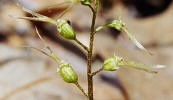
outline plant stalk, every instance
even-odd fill
[[[76,37],[74,41],[80,45],[82,48],[83,46],[83,50],[84,48],[88,53],[89,51],[89,50],[87,46],[86,46],[82,43],[81,43]]]
[[[92,57],[93,49],[94,35],[95,26],[97,11],[97,9],[93,9],[90,5],[90,7],[93,13],[92,22],[91,26],[90,41],[89,50],[87,58],[88,62],[87,60],[87,71],[88,85],[88,96],[89,100],[94,100],[93,95],[93,76],[91,75],[92,73]]]

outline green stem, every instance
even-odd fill
[[[74,41],[80,45],[82,47],[88,52],[89,52],[89,50],[87,46],[86,46],[82,43],[81,43],[76,37]]]
[[[105,27],[105,25],[104,25],[97,27],[94,31],[94,35],[96,33]]]
[[[88,99],[88,96],[86,92],[84,90],[79,84],[77,81],[76,83],[74,83],[80,90]]]

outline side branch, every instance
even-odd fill
[[[74,41],[80,45],[82,47],[88,52],[89,52],[89,50],[87,46],[86,46],[82,43],[81,43],[76,37]]]
[[[93,76],[94,76],[100,72],[103,71],[103,67],[101,67],[101,68],[91,74]]]

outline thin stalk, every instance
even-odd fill
[[[91,74],[93,76],[94,76],[100,72],[103,71],[103,67],[101,67],[101,68]]]
[[[88,98],[88,96],[86,92],[84,90],[79,84],[77,81],[76,83],[74,83],[84,95]]]
[[[73,40],[77,43],[82,47],[88,52],[89,52],[89,50],[87,46],[86,46],[82,43],[76,38]]]

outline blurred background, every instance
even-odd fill
[[[101,67],[102,63],[105,59],[114,55],[120,56],[126,59],[141,62],[149,65],[162,64],[169,66],[167,68],[159,70],[158,74],[152,74],[137,70],[124,67],[115,72],[100,72],[94,79],[94,92],[95,100],[173,100],[173,42],[173,5],[172,0],[100,0],[101,2],[98,14],[96,27],[103,24],[110,20],[121,18],[128,28],[129,31],[149,50],[155,54],[151,56],[138,50],[134,44],[122,33],[114,29],[108,28],[105,29],[96,34],[94,44],[93,71]],[[73,67],[78,74],[80,83],[84,89],[87,89],[86,82],[86,52],[75,43],[64,39],[59,36],[55,26],[45,23],[36,22],[12,18],[9,16],[30,16],[29,14],[24,12],[20,7],[23,6],[39,13],[56,19],[57,15],[69,6],[68,4],[58,5],[64,1],[62,0],[0,0],[0,100],[85,100],[85,97],[81,93],[74,85],[65,83],[56,72],[57,65],[51,59],[36,51],[27,48],[23,48],[22,45],[28,44],[40,48],[44,48],[44,46],[36,34],[35,27],[36,26],[43,37],[55,53],[58,56],[64,60],[70,62]],[[84,44],[88,45],[89,37],[89,32],[92,14],[89,8],[81,5],[82,4],[76,4],[62,19],[69,19],[76,33],[78,39]]]

